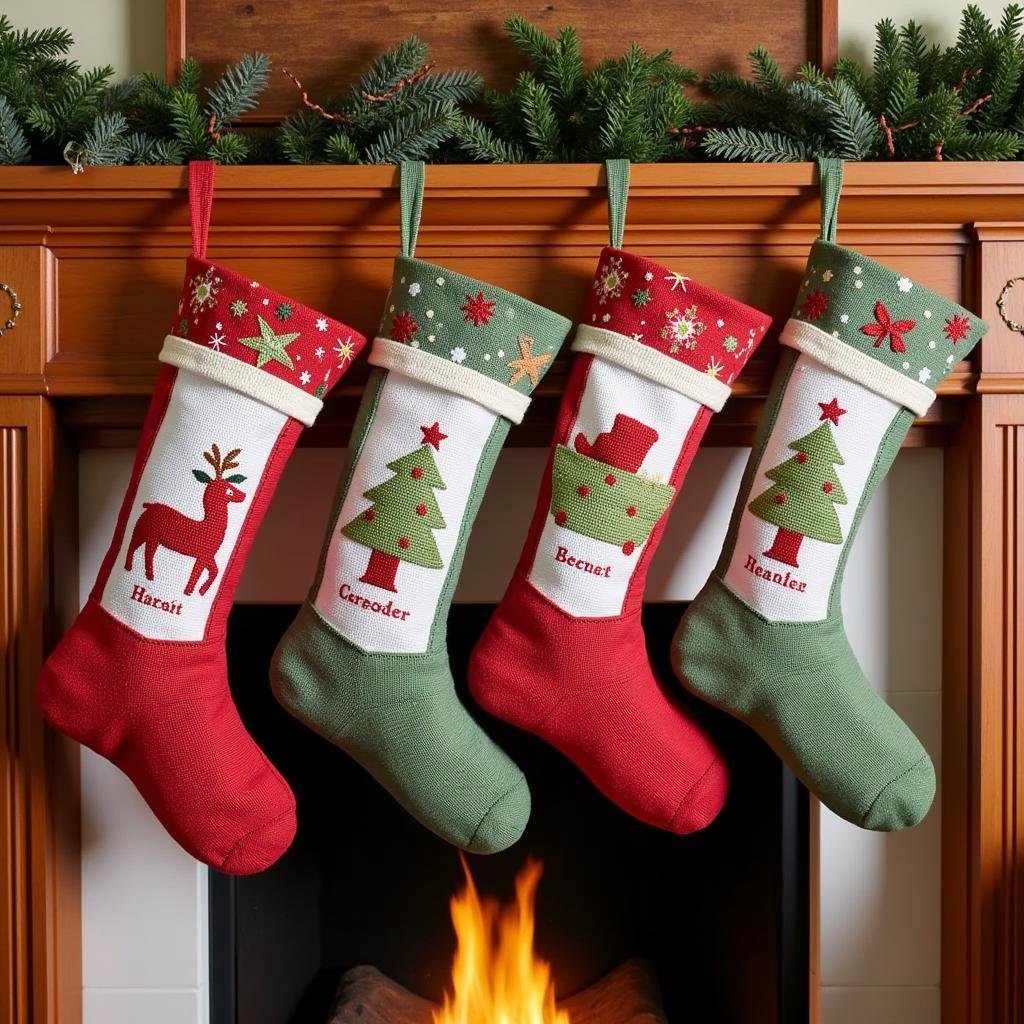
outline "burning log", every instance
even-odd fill
[[[559,1004],[559,1009],[567,1013],[572,1024],[667,1024],[654,971],[645,960],[631,959],[594,984]],[[440,1012],[440,1007],[414,994],[370,966],[360,966],[345,972],[341,978],[327,1024],[433,1024],[434,1014]]]

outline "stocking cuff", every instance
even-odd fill
[[[504,289],[415,258],[398,255],[379,333],[393,344],[419,354],[408,361],[438,380],[475,382],[480,395],[503,395],[513,409],[526,410],[516,397],[527,398],[551,366],[572,325],[568,319]],[[515,419],[503,410],[500,415]]]
[[[160,358],[171,365],[185,367],[249,395],[308,425],[313,422],[327,393],[340,380],[367,340],[348,326],[218,264],[193,257],[188,260],[184,284],[176,315]]]
[[[624,249],[606,247],[602,252],[588,296],[582,324],[622,336],[638,348],[661,356],[668,361],[730,386],[763,338],[771,320],[766,314],[662,265]]]
[[[865,367],[863,372],[870,377],[868,362],[879,368],[872,379],[855,378],[878,391],[877,381],[899,378],[920,388],[896,389],[899,395],[931,393],[983,336],[989,327],[965,308],[862,254],[820,239],[813,245],[791,320],[814,329],[794,328],[803,337],[832,338],[855,354],[843,357],[845,364]],[[894,397],[898,401],[920,414],[920,403]]]

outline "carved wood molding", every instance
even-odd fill
[[[55,1024],[81,1018],[81,1004],[77,790],[77,753],[46,731],[33,699],[34,683],[52,638],[54,618],[62,604],[54,583],[54,472],[73,471],[59,451],[55,414],[45,398],[0,397],[0,647],[3,651],[2,712],[4,728],[0,738],[0,960],[6,965],[5,984],[0,984],[0,1020],[14,1024]]]

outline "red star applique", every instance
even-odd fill
[[[464,318],[467,322],[471,322],[475,326],[486,326],[493,315],[495,302],[486,300],[484,293],[481,291],[476,298],[466,295],[466,302],[461,308],[466,314]]]
[[[393,319],[391,329],[391,336],[393,340],[400,342],[406,342],[412,340],[414,336],[419,330],[419,326],[414,320],[411,314],[406,311],[397,315]]]
[[[906,349],[902,336],[917,327],[916,321],[907,319],[892,321],[886,306],[879,300],[875,305],[875,313],[876,323],[866,324],[860,328],[861,333],[876,338],[873,348],[878,348],[888,337],[891,351],[895,353],[904,353]]]
[[[420,426],[423,436],[421,444],[429,444],[439,451],[441,442],[449,436],[442,433],[439,427],[439,422],[435,421],[432,426]]]
[[[804,316],[809,320],[814,321],[818,320],[828,309],[828,298],[824,292],[819,288],[811,292],[807,295],[801,308]]]
[[[951,341],[955,344],[960,340],[966,339],[970,328],[970,324],[966,316],[958,314],[945,320],[944,332],[947,339]]]
[[[838,427],[840,417],[848,411],[841,408],[838,403],[837,399],[833,398],[829,403],[820,402],[818,403],[822,411],[820,421],[828,420]]]

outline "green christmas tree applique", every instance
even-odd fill
[[[838,425],[839,417],[845,413],[834,397],[831,402],[818,404],[822,407],[821,423],[814,430],[790,443],[789,448],[797,454],[764,473],[775,484],[753,500],[748,507],[754,515],[779,528],[772,545],[762,554],[766,557],[797,568],[799,548],[805,537],[832,544],[842,543],[843,536],[835,506],[848,500],[834,467],[845,464],[835,441],[830,424]]]
[[[432,531],[447,527],[433,491],[446,488],[435,461],[432,449],[439,451],[441,442],[447,437],[436,422],[431,427],[420,426],[424,439],[421,446],[386,465],[394,476],[365,492],[363,496],[372,502],[371,506],[342,528],[342,534],[372,549],[367,567],[360,581],[397,594],[395,579],[400,562],[408,562],[432,569],[441,569],[444,565]]]

